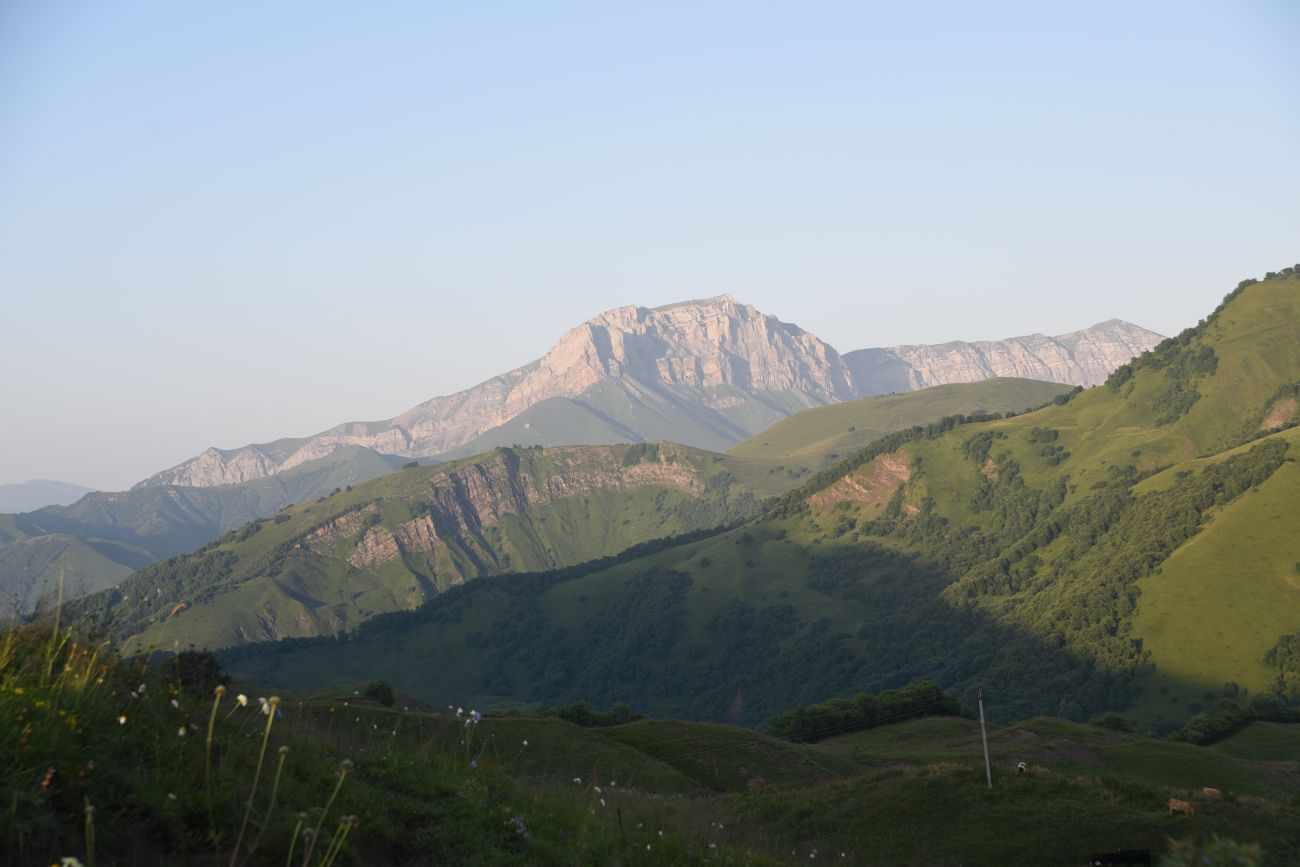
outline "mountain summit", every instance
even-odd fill
[[[800,409],[895,391],[906,391],[937,384],[1016,376],[1080,385],[1099,383],[1116,367],[1157,344],[1161,336],[1117,319],[1057,338],[1035,335],[1000,341],[858,350],[843,356],[815,335],[726,295],[656,307],[625,306],[608,310],[567,332],[542,358],[455,394],[431,399],[387,421],[346,423],[316,435],[227,450],[213,448],[140,484],[172,484],[204,487],[242,482],[280,472],[347,446],[363,446],[382,453],[410,457],[458,457],[506,444],[585,444],[671,440],[707,449],[724,449]]]

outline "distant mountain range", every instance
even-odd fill
[[[38,479],[15,484],[0,484],[0,513],[12,513],[30,511],[53,505],[70,505],[93,490],[79,485],[53,480]]]
[[[1156,333],[1116,319],[1058,337],[1034,335],[1000,341],[865,349],[843,354],[808,332],[725,295],[651,309],[634,306],[611,309],[567,332],[542,358],[454,395],[433,398],[387,421],[345,423],[311,437],[284,439],[227,450],[212,448],[139,484],[207,487],[239,483],[279,473],[347,446],[359,446],[393,456],[446,459],[472,455],[500,445],[603,444],[667,440],[710,450],[724,450],[798,410],[875,395],[998,377],[1016,377],[1085,386],[1101,383],[1114,368],[1156,345],[1162,338]]]

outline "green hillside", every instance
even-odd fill
[[[719,525],[753,513],[761,500],[791,485],[792,479],[753,462],[668,444],[502,449],[475,458],[427,467],[412,467],[311,502],[285,508],[272,518],[252,522],[199,550],[133,575],[114,590],[86,601],[79,611],[146,645],[168,646],[177,640],[211,646],[304,635],[332,634],[381,612],[408,610],[441,591],[483,575],[561,567],[609,555],[646,540]]]
[[[151,595],[138,611],[121,600],[109,601],[121,631],[133,632],[165,611],[169,622],[144,637],[163,644],[182,631],[188,641],[218,645],[285,636],[335,632],[376,613],[412,608],[430,594],[465,579],[500,572],[529,571],[576,564],[654,538],[708,527],[753,514],[762,499],[785,491],[809,475],[812,461],[784,461],[643,444],[624,449],[510,449],[440,467],[399,473],[386,480],[333,495],[324,502],[282,512],[271,527],[253,526],[179,564],[168,564],[134,580],[122,597]],[[464,475],[464,468],[505,461],[485,478],[495,497],[518,500],[518,481],[507,478],[517,471],[524,473],[527,504],[500,513],[497,503],[484,501],[472,507],[473,516],[460,516],[451,502],[439,528],[436,557],[424,550],[381,559],[347,546],[271,551],[340,516],[356,515],[334,530],[359,540],[376,525],[389,534],[390,553],[399,553],[391,531],[428,533],[410,522],[448,495],[432,489],[449,484],[457,497],[471,501],[482,478]],[[864,430],[891,430],[929,421],[939,409],[1022,405],[1025,400],[1058,393],[1061,388],[1014,379],[918,391],[843,405]],[[545,436],[550,424],[567,425],[577,416],[565,401],[547,401],[519,417],[534,436]],[[166,500],[174,489],[143,488],[121,496],[137,506],[148,497]],[[197,547],[210,527],[204,524],[182,550]],[[239,488],[261,490],[292,471]],[[407,547],[429,547],[431,540],[410,537],[400,542]],[[597,440],[610,432],[599,427],[587,432]],[[655,464],[670,468],[660,476],[648,471]],[[628,473],[641,475],[637,484],[625,484]],[[129,571],[125,566],[112,575],[114,583]],[[255,514],[267,515],[266,504],[258,502]],[[824,408],[805,411],[820,418]],[[666,465],[660,455],[677,455]]]
[[[60,573],[64,575],[66,600],[111,587],[134,570],[196,548],[252,520],[272,515],[288,504],[314,498],[344,486],[386,474],[401,465],[402,460],[353,445],[275,475],[235,485],[204,488],[169,486],[139,486],[127,492],[93,492],[69,506],[53,506],[26,513],[0,516],[0,612],[30,613],[40,599],[56,595]]]
[[[535,405],[509,421],[444,454],[438,459],[453,459],[480,453],[490,448],[514,445],[557,445],[631,443],[663,440],[689,442],[702,448],[722,451],[785,418],[817,404],[803,392],[753,392],[734,386],[694,387],[661,383],[649,386],[630,379],[605,379],[573,398],[553,398]]]
[[[1257,283],[1249,280],[1210,318],[1119,371],[1105,384],[1024,416],[980,421],[958,418],[883,438],[785,495],[747,525],[615,563],[467,586],[409,613],[364,626],[346,642],[290,644],[242,652],[231,664],[251,675],[294,687],[383,676],[417,696],[457,695],[476,702],[629,701],[656,714],[760,724],[779,711],[832,696],[932,677],[967,701],[983,685],[994,717],[1004,720],[1044,713],[1078,719],[1122,709],[1146,727],[1169,730],[1220,696],[1268,693],[1299,664],[1285,642],[1300,622],[1300,603],[1292,581],[1300,547],[1285,518],[1294,513],[1296,384],[1300,379],[1300,281],[1289,271]]]
[[[979,382],[936,386],[918,391],[874,397],[806,410],[780,421],[729,450],[729,455],[804,463],[819,469],[866,446],[886,434],[947,416],[1015,412],[1037,407],[1072,389],[1062,384],[1014,378],[996,378]]]
[[[8,808],[0,815],[0,856],[6,864],[123,863],[603,865],[768,864],[821,861],[860,865],[1079,864],[1095,853],[1137,848],[1162,856],[1181,839],[1200,853],[1213,850],[1220,835],[1261,849],[1257,860],[1226,863],[1284,865],[1300,860],[1300,818],[1293,733],[1276,724],[1254,724],[1215,747],[1200,747],[1041,717],[989,728],[992,789],[987,786],[979,723],[954,716],[918,718],[798,745],[735,727],[655,719],[588,728],[559,719],[408,707],[408,697],[373,684],[273,695],[255,682],[225,683],[202,653],[157,660],[124,659],[59,631],[10,630],[0,642],[0,765],[9,770]],[[1169,798],[1191,801],[1195,816],[1170,815]]]

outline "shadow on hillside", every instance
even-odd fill
[[[1080,720],[1129,706],[1140,685],[1130,666],[1111,670],[1051,638],[1038,636],[996,618],[981,607],[951,605],[941,594],[954,578],[922,560],[870,545],[853,545],[829,554],[801,552],[809,565],[784,599],[764,605],[733,598],[720,601],[704,628],[690,629],[687,594],[707,580],[664,567],[634,572],[611,600],[561,624],[548,616],[545,594],[555,586],[597,571],[595,567],[481,579],[438,596],[417,611],[381,616],[362,625],[350,639],[308,639],[227,651],[225,661],[237,673],[289,688],[383,679],[434,704],[472,700],[463,693],[467,677],[477,684],[473,701],[508,700],[559,705],[581,700],[603,708],[621,700],[652,716],[763,725],[773,714],[835,696],[893,688],[928,677],[973,706],[976,687],[983,687],[989,717],[1003,723],[1042,714]],[[843,607],[836,621],[810,615],[829,600]],[[436,660],[422,649],[438,646]]]

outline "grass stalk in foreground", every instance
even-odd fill
[[[270,732],[276,717],[276,713],[280,700],[278,696],[273,696],[268,699],[266,707],[268,718],[263,735],[261,747],[251,787],[239,833],[232,851],[230,862],[230,867],[235,867],[243,840],[252,811],[263,765]]]

